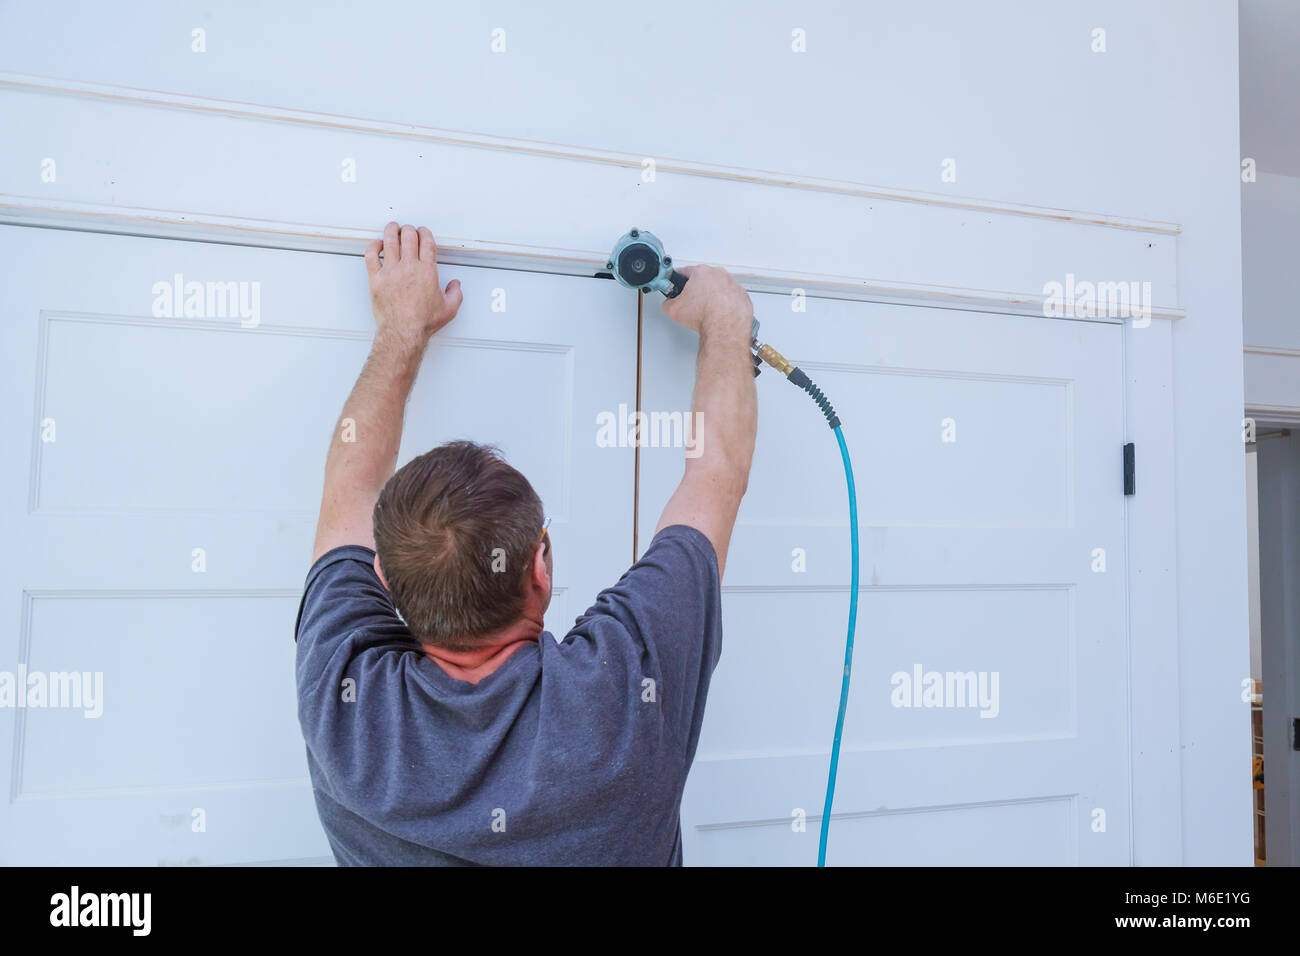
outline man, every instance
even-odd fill
[[[416,458],[394,474],[406,401],[429,340],[455,317],[463,298],[458,280],[440,287],[431,231],[390,223],[366,253],[376,331],[371,352],[341,416],[328,456],[317,536],[296,629],[299,711],[317,807],[339,864],[588,864],[681,865],[680,798],[697,745],[710,678],[721,650],[720,584],[733,525],[746,485],[755,441],[756,399],[749,348],[752,307],[746,292],[721,269],[696,266],[683,294],[663,305],[666,315],[700,335],[694,409],[700,422],[702,453],[690,458],[643,557],[602,593],[560,642],[543,629],[554,560],[539,498],[525,478],[490,449],[466,441],[444,445]]]

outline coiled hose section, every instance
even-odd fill
[[[806,391],[818,405],[832,429],[840,429],[840,422],[830,402],[823,393],[799,367],[793,367],[787,377],[792,383]]]
[[[838,763],[850,684],[858,600],[859,566],[858,515],[855,484],[850,457],[838,418],[829,400],[802,370],[791,366],[786,375],[791,382],[808,393],[818,405],[835,434],[841,454],[845,473],[848,495],[851,543],[851,576],[848,624],[841,689],[831,754],[826,793],[821,823],[817,867],[824,867],[837,775]]]

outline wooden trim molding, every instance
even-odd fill
[[[148,209],[0,194],[0,223],[136,236],[191,240],[280,249],[361,256],[375,234],[374,229],[253,219],[167,210]],[[892,282],[848,276],[789,271],[781,273],[742,264],[716,263],[727,268],[749,291],[786,294],[799,287],[809,296],[1040,317],[1044,315],[1042,294]],[[603,274],[607,252],[501,243],[454,236],[439,236],[439,260],[448,264],[583,276]],[[1186,315],[1180,307],[1155,305],[1151,310],[1152,318],[1181,319]],[[1091,321],[1118,323],[1123,319],[1099,317]]]
[[[1267,405],[1250,403],[1245,406],[1245,416],[1253,419],[1284,424],[1295,424],[1300,425],[1300,405]]]

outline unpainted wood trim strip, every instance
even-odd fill
[[[157,238],[167,238],[302,251],[362,256],[367,244],[379,235],[374,229],[276,221],[49,199],[0,193],[0,223]],[[832,274],[818,274],[731,263],[713,263],[725,267],[750,291],[787,295],[796,287],[814,297],[1043,317],[1043,294],[967,288]],[[604,273],[607,251],[536,246],[439,235],[439,261],[451,264],[590,277]],[[1180,307],[1152,305],[1152,318],[1179,319],[1186,315]],[[1102,316],[1081,320],[1117,324],[1124,319]]]
[[[1245,410],[1246,417],[1265,419],[1271,421],[1279,421],[1288,424],[1300,424],[1300,404],[1294,405],[1276,405],[1251,403],[1246,405]]]
[[[1277,346],[1260,346],[1247,344],[1243,346],[1243,351],[1248,354],[1271,355],[1295,358],[1300,358],[1300,349]]]

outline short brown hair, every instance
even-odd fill
[[[543,503],[523,474],[508,464],[495,447],[454,440],[411,460],[391,477],[380,494],[373,516],[376,551],[394,602],[416,640],[451,650],[469,650],[481,645],[477,640],[516,621],[523,609],[525,583],[532,567],[536,546],[542,541]]]

